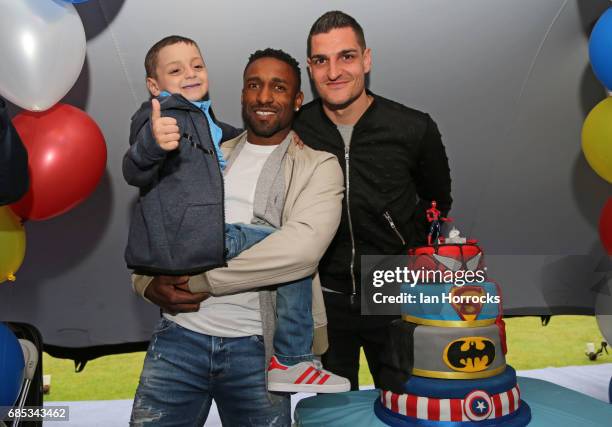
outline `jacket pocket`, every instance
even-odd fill
[[[387,210],[383,212],[383,216],[389,225],[392,230],[399,239],[404,247],[405,245],[406,247],[406,241],[400,232],[395,223],[389,211]]]
[[[172,239],[170,246],[171,254],[177,269],[197,269],[224,265],[224,229],[222,207],[218,202],[214,204],[194,204],[186,206],[176,232]]]

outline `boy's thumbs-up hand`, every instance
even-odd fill
[[[154,98],[151,102],[152,107],[151,118],[151,123],[153,135],[157,143],[163,150],[168,151],[174,150],[179,147],[180,134],[176,119],[171,117],[161,117],[161,111],[160,104],[158,100]]]

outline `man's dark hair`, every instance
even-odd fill
[[[297,80],[297,91],[299,92],[301,89],[301,72],[299,62],[289,54],[279,49],[267,48],[262,50],[258,50],[251,54],[245,67],[244,70],[245,73],[250,64],[261,58],[274,58],[286,63],[292,68],[296,76]]]
[[[164,38],[159,41],[152,46],[146,54],[144,63],[146,72],[146,77],[156,78],[156,71],[158,55],[161,50],[165,47],[179,43],[183,43],[193,45],[199,50],[199,47],[195,41],[186,37],[176,35],[172,35]]]
[[[310,30],[307,41],[307,55],[309,59],[311,55],[311,41],[313,36],[320,34],[328,33],[334,29],[351,27],[355,33],[358,43],[363,50],[365,50],[366,46],[365,38],[363,30],[359,23],[352,16],[340,11],[329,11],[324,14],[315,21]]]

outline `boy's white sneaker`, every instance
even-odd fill
[[[281,364],[275,356],[273,356],[268,367],[268,390],[278,392],[301,392],[324,393],[332,393],[345,392],[350,390],[350,383],[348,379],[334,374],[328,371],[324,370],[318,360],[308,361],[301,362],[295,365],[289,366]]]

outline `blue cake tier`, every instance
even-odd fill
[[[515,370],[508,366],[501,374],[489,378],[474,380],[450,380],[426,378],[413,376],[405,384],[405,393],[399,395],[383,389],[375,405],[375,413],[382,421],[391,426],[405,427],[412,426],[429,426],[433,427],[454,426],[503,426],[510,427],[527,425],[531,417],[528,405],[520,399],[520,391],[517,386]]]
[[[382,404],[381,399],[377,399],[374,404],[374,411],[377,417],[384,423],[389,426],[396,427],[523,427],[528,425],[531,420],[531,410],[528,404],[524,401],[520,400],[518,408],[516,411],[500,417],[490,416],[480,421],[472,421],[463,415],[460,421],[448,421],[432,420],[408,416],[397,413],[387,408]]]
[[[508,390],[516,385],[516,372],[512,367],[507,365],[505,370],[500,374],[487,378],[468,380],[453,380],[411,376],[404,386],[405,393],[420,396],[442,398],[462,398],[475,389],[483,390],[490,394],[497,394]]]

